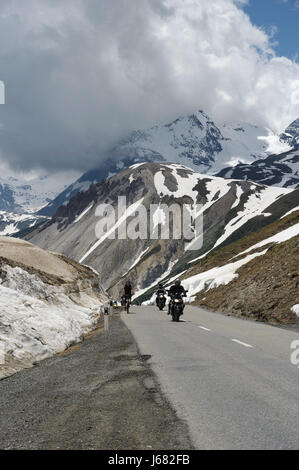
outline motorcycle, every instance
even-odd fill
[[[157,302],[156,302],[159,309],[161,312],[164,308],[166,303],[166,298],[164,294],[160,293],[158,293],[157,298]]]
[[[184,306],[183,295],[184,294],[178,293],[175,294],[171,296],[170,313],[172,317],[172,321],[179,322],[180,320],[180,316],[183,315]],[[188,292],[187,290],[186,293]]]

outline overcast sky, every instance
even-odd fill
[[[140,128],[171,120],[178,116],[202,108],[217,122],[243,120],[265,125],[278,132],[299,115],[299,64],[288,58],[276,55],[273,43],[278,38],[254,26],[243,10],[246,1],[225,0],[0,0],[0,78],[6,84],[6,104],[0,106],[0,163],[8,162],[14,170],[29,170],[41,167],[51,171],[71,169],[82,171],[99,164],[102,152],[131,129]]]

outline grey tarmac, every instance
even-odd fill
[[[155,307],[132,307],[132,315],[122,315],[123,319],[134,335],[141,353],[150,356],[149,364],[157,376],[163,391],[181,418],[188,424],[195,447],[199,449],[299,449],[299,353],[291,349],[291,344],[299,339],[299,334],[296,330],[281,328],[206,311],[200,308],[187,306],[181,323],[173,323],[165,312],[161,312]],[[295,365],[291,363],[291,353],[297,361]]]

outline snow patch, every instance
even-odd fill
[[[291,308],[291,311],[299,317],[299,304],[297,304],[295,305]]]
[[[74,223],[76,223],[82,219],[92,208],[94,205],[94,203],[93,203],[85,209],[74,221]]]
[[[92,252],[99,246],[111,235],[115,232],[117,228],[125,222],[127,218],[134,214],[142,203],[144,199],[144,198],[140,199],[140,200],[128,207],[124,214],[121,216],[114,226],[101,237],[85,254],[80,260],[80,264],[81,263],[86,259],[87,259]]]
[[[248,263],[256,257],[261,256],[265,254],[267,250],[250,255],[245,258],[236,262],[230,263],[223,266],[214,268],[199,274],[193,276],[184,280],[184,286],[188,286],[188,298],[193,296],[200,291],[215,288],[221,285],[226,285],[238,277],[237,270],[244,265]]]
[[[95,325],[99,317],[100,301],[82,292],[74,301],[64,293],[63,287],[56,287],[43,283],[39,277],[30,274],[18,267],[13,268],[5,264],[2,268],[4,276],[0,284],[1,307],[0,314],[0,349],[5,355],[4,359],[9,357],[13,360],[22,361],[26,366],[64,350],[72,344],[79,341],[83,334],[91,330]],[[4,366],[0,373],[0,378],[7,375],[7,370],[4,362]],[[19,367],[15,370],[10,370],[10,374],[21,368]]]
[[[279,136],[274,134],[270,129],[269,131],[269,135],[267,136],[259,136],[258,139],[265,142],[267,145],[266,152],[269,154],[279,154],[292,150],[291,146],[285,142],[281,141]]]
[[[286,241],[298,235],[299,233],[299,223],[298,223],[280,232],[275,235],[264,240],[250,247],[246,250],[240,253],[234,257],[234,258],[242,255],[259,248],[272,243],[281,243]]]
[[[299,206],[298,206],[294,208],[289,211],[280,218],[281,219],[285,218],[286,217],[292,213],[296,211],[299,211]]]
[[[150,247],[147,248],[141,253],[133,264],[129,269],[125,275],[122,277],[125,277],[127,273],[131,271],[139,262],[147,251],[148,251]]]

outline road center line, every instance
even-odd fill
[[[211,330],[205,327],[201,326],[199,326],[200,329],[211,332]]]
[[[232,341],[241,345],[248,348],[253,348],[253,346],[249,344],[243,342],[237,339],[232,339]]]

